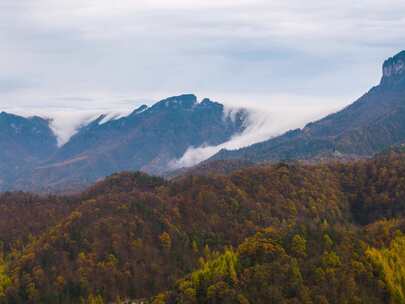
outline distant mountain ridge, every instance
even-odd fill
[[[39,117],[25,118],[4,112],[0,114],[0,191],[13,190],[48,191],[79,189],[115,172],[139,170],[152,174],[164,174],[171,176],[184,172],[229,172],[248,164],[294,160],[314,161],[336,159],[342,160],[370,157],[390,147],[405,144],[405,50],[383,62],[381,82],[352,104],[345,108],[318,121],[307,124],[303,129],[291,130],[280,136],[237,150],[222,150],[194,170],[179,170],[173,174],[167,173],[173,160],[180,159],[190,147],[217,146],[228,141],[234,136],[243,132],[248,124],[248,114],[246,110],[240,110],[229,115],[222,104],[206,99],[198,102],[195,95],[189,94],[171,97],[160,101],[151,106],[142,105],[127,116],[113,118],[109,115],[102,115],[82,127],[62,147],[58,147],[56,137],[50,127],[50,121]]]
[[[128,170],[140,170],[150,173],[158,174],[168,170],[169,162],[182,156],[190,146],[219,145],[245,129],[246,110],[239,110],[236,115],[231,117],[227,114],[222,104],[206,99],[198,102],[195,95],[187,94],[164,99],[151,106],[143,105],[135,110],[128,116],[110,120],[106,115],[102,115],[79,129],[66,144],[58,149],[56,136],[50,128],[49,121],[38,117],[27,118],[5,113],[0,114],[0,142],[4,148],[0,155],[0,190],[16,189],[45,191],[50,190],[82,187],[113,173]]]
[[[405,50],[385,61],[383,65],[383,75],[380,83],[351,105],[340,111],[313,123],[308,124],[304,128],[290,131],[282,135],[248,147],[233,151],[223,150],[213,156],[210,160],[219,160],[240,159],[257,162],[288,160],[306,160],[316,158],[326,158],[343,157],[354,158],[371,156],[391,146],[400,144],[405,142]]]

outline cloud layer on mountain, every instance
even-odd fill
[[[125,113],[139,105],[138,98],[150,101],[187,92],[191,92],[236,106],[241,104],[251,109],[260,103],[261,112],[270,113],[269,124],[256,122],[256,125],[266,125],[265,130],[234,141],[233,145],[240,146],[300,125],[315,116],[319,109],[334,109],[358,97],[373,84],[379,83],[380,69],[376,64],[403,47],[405,20],[402,13],[405,8],[405,1],[393,0],[388,3],[375,0],[327,2],[319,0],[252,0],[197,0],[147,1],[73,0],[69,1],[35,0],[18,1],[6,0],[0,2],[0,16],[3,25],[0,29],[0,37],[3,42],[0,52],[0,111],[41,114],[54,118],[53,127],[58,135],[60,144],[66,142],[80,124],[102,113]],[[288,96],[288,104],[298,110],[274,110],[285,107],[280,96]],[[316,100],[318,104],[308,104],[308,100]],[[290,116],[288,123],[282,118]]]
[[[171,162],[171,168],[174,169],[193,166],[207,159],[223,149],[233,150],[245,147],[271,138],[291,129],[301,128],[308,123],[340,109],[339,106],[331,106],[340,104],[340,108],[345,105],[338,101],[331,103],[326,103],[320,107],[321,101],[314,98],[306,100],[305,105],[300,107],[294,104],[294,96],[275,96],[269,102],[270,106],[265,107],[260,104],[249,104],[248,110],[248,115],[247,126],[244,132],[235,136],[229,141],[217,146],[209,146],[205,145],[198,147],[190,147],[182,157]],[[231,105],[227,105],[227,111],[228,115],[232,115],[232,111],[237,108]],[[248,105],[239,105],[244,108]]]

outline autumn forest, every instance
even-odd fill
[[[311,165],[295,162],[246,167],[227,174],[184,175],[170,181],[140,173],[123,173],[113,175],[78,194],[65,196],[43,196],[20,192],[1,194],[0,199],[0,303],[151,303],[155,304],[196,303],[405,303],[405,253],[405,154],[399,149],[394,149],[367,160]]]

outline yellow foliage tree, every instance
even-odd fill
[[[11,281],[9,277],[7,276],[6,271],[6,267],[4,262],[3,259],[0,258],[0,300],[5,297],[5,292],[7,288],[11,283]]]
[[[382,277],[387,286],[391,296],[391,303],[405,303],[405,236],[399,234],[391,243],[389,248],[375,249],[377,248],[369,248],[366,252],[373,262],[379,269]]]

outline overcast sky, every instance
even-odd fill
[[[52,108],[85,110],[104,109],[120,110],[134,107],[143,101],[150,102],[171,95],[191,93],[232,104],[258,105],[269,108],[283,108],[296,107],[298,114],[306,109],[312,113],[317,110],[333,109],[349,103],[379,81],[382,61],[405,48],[405,0],[344,0],[334,1],[312,0],[130,0],[0,0],[0,110],[47,111]]]

